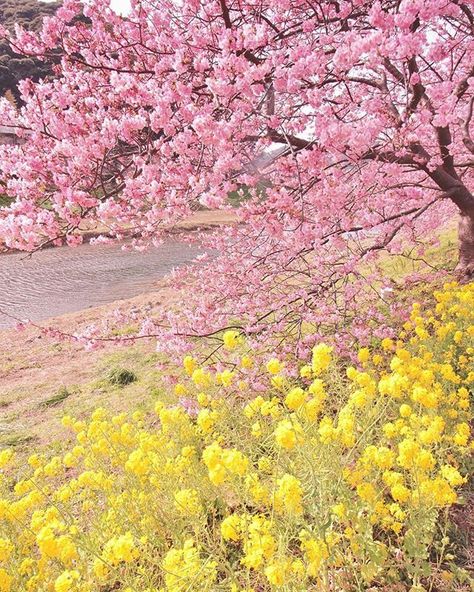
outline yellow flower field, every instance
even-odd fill
[[[268,388],[254,395],[244,379],[257,362],[235,331],[223,336],[230,364],[219,372],[199,366],[190,355],[184,359],[182,376],[174,398],[187,396],[197,409],[196,415],[178,403],[157,403],[154,418],[141,412],[113,416],[98,408],[87,423],[67,416],[62,422],[76,433],[76,444],[59,456],[31,455],[27,472],[17,465],[10,449],[0,451],[0,592],[166,592],[223,591],[227,592],[393,590],[420,591],[461,589],[469,576],[455,563],[448,531],[449,507],[461,502],[474,447],[471,432],[474,373],[474,284],[461,287],[452,283],[436,294],[432,311],[415,305],[397,340],[387,339],[359,351],[357,365],[344,365],[326,344],[315,344],[312,360],[299,362],[300,378],[290,378],[285,369],[292,361],[273,357],[262,363],[260,373]]]

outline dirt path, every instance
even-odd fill
[[[187,218],[179,222],[173,227],[166,232],[173,234],[185,231],[194,231],[211,229],[219,226],[237,223],[238,219],[235,212],[223,210],[202,210],[194,213]],[[107,234],[108,230],[106,227],[95,227],[88,229],[84,229],[82,233],[86,241],[101,234]]]

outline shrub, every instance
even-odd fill
[[[107,375],[107,379],[110,384],[120,386],[125,386],[136,381],[137,377],[133,371],[123,368],[116,367],[110,370]]]
[[[450,545],[444,527],[449,508],[460,500],[458,490],[465,482],[466,462],[473,448],[470,432],[474,350],[474,285],[459,288],[452,283],[436,295],[435,309],[424,312],[416,305],[398,340],[384,339],[377,348],[359,350],[359,366],[342,369],[327,345],[317,344],[311,361],[301,367],[299,379],[286,376],[283,362],[275,357],[260,371],[260,381],[267,389],[255,397],[245,381],[253,359],[242,354],[237,334],[226,334],[224,340],[229,353],[229,368],[219,372],[199,367],[189,355],[184,362],[186,378],[175,388],[179,404],[156,404],[159,428],[142,412],[112,416],[98,408],[87,423],[66,416],[62,422],[76,433],[77,443],[63,455],[48,459],[36,454],[29,459],[31,473],[19,479],[10,451],[1,452],[3,497],[0,501],[0,590],[74,592],[121,590],[129,592],[242,591],[361,590],[374,588],[419,591],[432,588],[450,590],[461,571],[453,566]]]

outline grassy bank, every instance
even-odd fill
[[[60,423],[60,417],[65,413],[71,413],[79,417],[86,417],[98,404],[119,412],[138,404],[151,405],[153,397],[149,395],[156,389],[160,373],[156,365],[164,361],[155,352],[154,339],[142,340],[134,345],[118,347],[110,343],[98,351],[85,351],[82,346],[69,342],[57,343],[41,335],[34,327],[19,333],[13,330],[0,331],[0,446],[12,445],[26,451],[33,446],[54,445],[64,439],[65,432]],[[124,312],[133,308],[148,308],[151,316],[162,307],[172,306],[178,296],[166,279],[157,284],[157,291],[134,298],[70,314],[40,324],[44,326],[51,326],[70,333],[79,332],[88,325],[99,322],[107,314],[117,308]],[[426,259],[433,268],[453,270],[456,259],[456,231],[450,228],[441,235],[439,246],[426,252],[423,261],[411,259],[409,254],[381,258],[377,263],[401,287],[403,278],[426,267]],[[436,286],[421,280],[409,289],[397,288],[397,298],[408,301],[429,299]],[[136,381],[122,387],[107,380],[107,374],[115,368],[130,370],[136,374]],[[190,224],[218,222],[214,212],[199,212]],[[220,217],[221,224],[226,217]]]
[[[27,450],[33,447],[53,445],[65,435],[59,419],[66,411],[83,416],[89,414],[99,403],[117,411],[127,410],[131,406],[150,399],[150,393],[155,385],[157,357],[154,340],[142,340],[134,345],[118,347],[110,344],[97,351],[87,351],[80,345],[68,341],[57,343],[41,335],[38,329],[31,327],[19,333],[14,330],[0,331],[0,446],[13,446]],[[47,322],[52,326],[74,332],[97,320],[116,306],[123,309],[152,302],[156,305],[167,295],[159,292],[87,311],[68,315]],[[137,378],[128,384],[120,384],[110,379],[110,374],[114,369],[131,371]]]
[[[132,404],[148,400],[150,391],[155,383],[157,357],[153,340],[142,340],[136,345],[118,347],[109,344],[96,352],[85,351],[83,347],[70,342],[57,343],[41,335],[38,329],[31,327],[20,333],[14,330],[0,330],[0,446],[13,446],[26,451],[33,446],[54,445],[65,436],[59,420],[62,413],[69,412],[85,415],[100,403],[118,411],[125,410]],[[100,322],[103,317],[115,309],[126,311],[130,309],[147,307],[152,315],[159,307],[171,305],[176,298],[175,290],[164,280],[156,283],[156,291],[133,298],[48,320],[40,323],[44,327],[51,326],[68,333],[79,332],[88,325]],[[177,224],[173,232],[193,232],[237,222],[233,212],[201,210]],[[136,374],[136,381],[123,387],[107,380],[108,373],[117,368],[128,369]],[[87,228],[83,231],[86,241],[101,233],[107,233],[107,229]]]

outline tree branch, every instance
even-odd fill
[[[471,120],[473,115],[474,101],[474,97],[472,97],[469,104],[468,113],[467,117],[463,127],[464,134],[463,138],[463,142],[467,149],[474,155],[474,142],[471,137],[469,128]]]
[[[226,4],[225,0],[219,0],[223,18],[227,29],[231,29],[232,27],[232,22],[231,22],[229,10]]]

